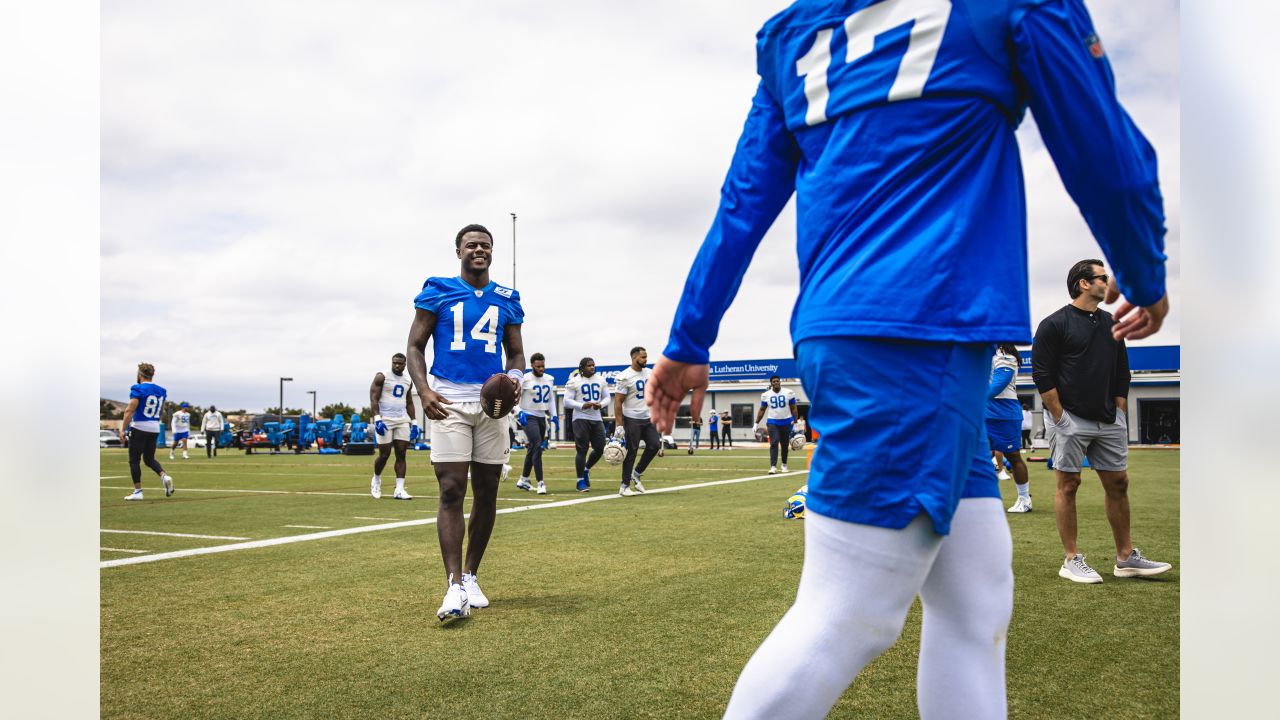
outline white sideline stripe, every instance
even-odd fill
[[[150,531],[124,530],[108,529],[101,529],[100,533],[129,534],[180,537],[203,539],[249,540],[249,538],[233,536],[223,536],[181,533]]]
[[[283,525],[282,527],[290,528],[311,529],[331,529],[331,526],[300,525]]]
[[[370,520],[379,521],[399,521],[399,518],[379,517],[357,516],[352,516],[352,519]]]
[[[436,524],[436,517],[426,518],[282,537],[223,545],[151,554],[100,562],[100,569],[200,555],[252,549],[372,532]],[[786,477],[807,474],[806,470],[774,475],[762,475],[647,490],[647,494],[653,494],[741,483],[765,479]],[[545,504],[498,509],[497,514],[507,514],[596,502],[623,499],[613,492],[596,496],[550,502]]]
[[[118,479],[122,479],[127,476],[103,476],[105,477],[100,477],[100,480]]]
[[[310,491],[259,490],[241,489],[206,489],[182,487],[177,489],[183,492],[239,493],[262,494],[321,495],[344,496],[369,496],[368,492],[356,492],[352,493],[344,492]],[[100,489],[116,490],[131,488],[124,486],[100,486]]]
[[[137,554],[149,552],[146,550],[128,549],[105,547],[100,547],[100,551],[117,552],[130,553]]]

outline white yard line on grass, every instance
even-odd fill
[[[331,529],[331,526],[300,525],[283,525],[282,527],[290,528],[311,529]]]
[[[138,554],[150,552],[146,550],[128,549],[114,548],[108,547],[100,547],[100,551],[117,552],[129,553],[134,554]]]
[[[245,537],[208,535],[152,531],[101,529],[100,533],[131,534],[159,536],[181,537],[203,539],[247,540],[250,539]]]
[[[216,546],[189,549],[100,562],[100,569],[200,555],[252,549],[372,532],[435,524],[436,517],[426,518],[282,537]],[[542,504],[499,509],[496,514],[507,514],[622,499],[616,492]],[[649,489],[647,495],[770,479],[778,479],[807,473],[807,471],[796,471],[791,473],[772,475],[761,475],[662,488]],[[638,502],[632,497],[631,502]]]
[[[352,519],[370,520],[377,521],[399,521],[399,518],[378,517],[360,516],[352,516]]]

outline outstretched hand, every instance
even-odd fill
[[[654,368],[646,388],[646,404],[650,408],[653,422],[661,434],[670,434],[674,426],[676,414],[688,392],[692,389],[693,395],[690,403],[691,417],[699,418],[709,381],[709,366],[705,364],[689,364],[660,357]]]
[[[1150,306],[1139,307],[1122,298],[1114,277],[1109,278],[1106,299],[1107,304],[1120,299],[1120,303],[1113,313],[1115,323],[1112,328],[1113,337],[1117,340],[1133,340],[1149,337],[1159,331],[1169,310],[1169,303],[1167,294]]]

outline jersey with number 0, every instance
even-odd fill
[[[190,432],[190,414],[185,411],[176,411],[171,417],[172,431],[176,433]]]
[[[788,388],[784,388],[777,392],[770,389],[761,394],[761,407],[766,409],[767,425],[785,425],[793,422],[791,407],[796,404],[795,392]]]
[[[651,417],[650,411],[646,403],[645,392],[652,370],[649,366],[636,371],[633,367],[629,367],[615,377],[614,393],[623,397],[622,412],[625,417],[636,419],[647,420]]]
[[[530,371],[523,376],[520,403],[520,407],[526,414],[537,417],[551,416],[554,412],[555,381],[552,375],[544,373],[540,378]]]
[[[1082,0],[799,0],[764,24],[757,37],[758,87],[721,193],[720,207],[690,272],[664,355],[676,361],[704,363],[756,247],[790,197],[795,194],[800,289],[790,322],[794,344],[813,337],[864,336],[947,342],[1030,342],[1024,186],[1015,132],[1028,106],[1067,189],[1104,252],[1125,296],[1139,306],[1154,303],[1164,295],[1163,212],[1154,151],[1118,102],[1111,68]]]
[[[160,420],[167,394],[166,390],[161,386],[148,382],[134,384],[130,390],[130,398],[138,401],[130,426],[142,431],[159,433]]]
[[[384,378],[382,391],[379,401],[379,414],[386,418],[398,418],[407,416],[406,404],[410,401],[412,388],[412,381],[407,371],[400,375],[396,375],[393,371],[389,370],[383,373]]]
[[[589,402],[598,403],[602,408],[608,405],[610,397],[610,391],[607,380],[598,372],[589,377],[584,377],[580,375],[567,383],[565,391],[565,404],[574,411],[573,420],[602,420],[602,413],[600,408],[582,409],[580,404]]]
[[[414,307],[432,312],[437,316],[433,335],[434,355],[429,374],[457,385],[483,384],[492,374],[502,372],[504,366],[502,341],[506,326],[523,324],[524,316],[518,291],[490,282],[484,289],[477,289],[459,278],[429,277],[414,301]]]

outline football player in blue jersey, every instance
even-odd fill
[[[122,419],[120,437],[122,444],[126,444],[126,433],[130,471],[134,489],[124,500],[135,501],[144,499],[141,484],[141,465],[144,464],[160,477],[167,498],[174,493],[174,482],[156,459],[155,455],[160,428],[160,419],[168,392],[164,388],[152,382],[156,370],[152,364],[143,362],[138,365],[136,378],[137,382],[130,388],[130,399]]]
[[[1143,337],[1158,330],[1166,313],[1163,212],[1154,151],[1117,101],[1111,68],[1082,0],[800,0],[769,20],[757,35],[758,86],[722,190],[720,207],[690,271],[663,356],[653,371],[649,401],[664,433],[690,388],[692,412],[700,413],[707,386],[709,350],[759,241],[794,193],[801,284],[790,325],[800,377],[811,400],[810,425],[823,436],[813,456],[806,510],[804,564],[795,603],[745,667],[726,709],[726,718],[823,718],[864,666],[895,642],[915,595],[922,598],[923,618],[917,688],[920,717],[1004,718],[1007,710],[1003,651],[1012,602],[1011,540],[983,433],[984,394],[994,342],[1030,342],[1024,188],[1014,130],[1029,107],[1063,180],[1117,276],[1108,297],[1125,296],[1116,336]],[[930,458],[926,463],[901,463],[903,457]]]
[[[462,264],[458,277],[429,277],[414,301],[416,309],[408,340],[408,368],[430,426],[431,460],[439,483],[438,536],[448,584],[445,598],[437,614],[441,622],[471,614],[469,609],[487,607],[490,603],[475,579],[494,526],[499,478],[509,456],[508,417],[491,418],[481,408],[481,386],[491,376],[504,370],[515,387],[518,402],[525,361],[521,331],[524,315],[518,292],[489,280],[493,249],[493,236],[484,226],[472,224],[461,229],[455,239],[456,253]],[[469,526],[464,523],[463,508],[469,470],[473,497]],[[428,338],[434,342],[429,384],[424,352]],[[464,561],[462,548],[464,531],[468,539]]]

